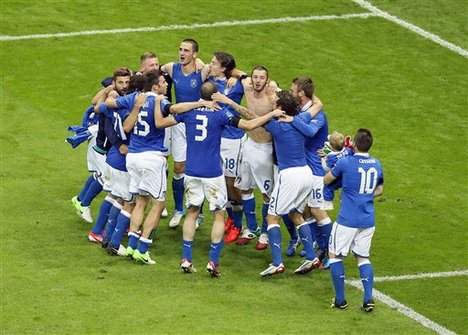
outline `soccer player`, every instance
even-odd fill
[[[375,219],[374,198],[382,194],[383,190],[383,170],[380,162],[368,154],[373,142],[373,137],[370,131],[366,129],[359,129],[354,137],[355,151],[354,155],[345,157],[339,160],[334,168],[325,175],[324,182],[329,185],[338,178],[342,178],[342,185],[341,204],[338,217],[334,223],[329,244],[330,270],[335,292],[335,296],[330,307],[344,309],[348,307],[344,290],[345,274],[343,259],[351,249],[355,257],[364,289],[364,295],[362,309],[367,312],[371,312],[375,306],[372,296],[374,272],[369,258],[372,238],[375,230]]]
[[[298,125],[302,126],[306,124],[304,135],[307,135],[306,146],[306,154],[307,162],[313,173],[313,186],[308,203],[304,211],[304,217],[310,226],[319,249],[317,255],[321,263],[327,256],[327,251],[328,241],[332,226],[331,221],[327,214],[323,209],[323,179],[325,172],[322,166],[321,158],[316,151],[322,148],[328,137],[328,124],[326,116],[322,109],[319,113],[312,117],[310,113],[299,113],[298,118],[305,122],[297,122],[293,123],[294,126]],[[312,80],[306,76],[293,79],[290,91],[293,96],[300,99],[301,111],[306,111],[313,105],[313,101],[315,86]],[[305,257],[305,249],[300,255]]]
[[[182,270],[187,273],[195,272],[192,261],[192,250],[196,226],[196,219],[205,197],[209,201],[210,209],[213,213],[213,225],[211,235],[211,247],[207,271],[214,277],[219,277],[220,273],[218,269],[220,255],[223,245],[225,207],[227,203],[227,194],[226,185],[221,164],[221,155],[220,150],[222,134],[227,125],[247,130],[251,130],[262,125],[270,119],[282,115],[282,111],[273,111],[259,118],[247,121],[241,119],[233,114],[226,108],[215,112],[213,108],[199,108],[186,113],[164,118],[158,106],[156,113],[156,123],[158,127],[166,127],[174,125],[179,122],[185,123],[186,127],[187,149],[186,174],[185,181],[187,215],[183,227],[183,239],[182,248],[183,258],[180,265]],[[203,84],[200,90],[200,97],[207,102],[212,102],[212,95],[218,91],[218,87],[214,82],[210,81]]]
[[[201,86],[207,77],[208,67],[204,67],[202,71],[197,71],[197,56],[199,48],[198,43],[192,39],[184,39],[179,46],[179,61],[165,64],[160,68],[171,77],[174,85],[175,93],[175,99],[177,103],[186,102],[194,102],[200,100],[199,91]],[[169,223],[169,227],[174,228],[178,226],[185,214],[183,206],[184,186],[186,151],[185,125],[182,122],[170,128],[171,147],[174,164],[174,168],[172,181],[172,185],[175,208],[173,215]],[[200,224],[203,218],[202,215],[198,219]]]

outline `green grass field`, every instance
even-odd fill
[[[106,254],[101,248],[86,241],[90,227],[76,216],[69,201],[80,189],[87,176],[85,146],[73,150],[65,142],[67,126],[79,123],[102,78],[110,75],[117,66],[138,67],[139,55],[148,50],[156,51],[162,63],[176,60],[179,42],[186,37],[197,39],[201,48],[198,56],[207,62],[215,50],[225,50],[235,55],[238,67],[248,72],[256,63],[268,67],[271,77],[287,90],[293,77],[305,75],[315,79],[318,95],[324,103],[331,129],[352,135],[358,127],[370,128],[375,136],[372,154],[381,160],[385,173],[385,195],[377,203],[377,227],[371,253],[376,277],[467,270],[467,92],[468,59],[382,17],[372,17],[169,30],[1,41],[1,142],[0,147],[1,205],[1,324],[1,334],[233,334],[355,334],[359,333],[430,334],[435,332],[378,300],[374,314],[360,312],[361,291],[347,285],[347,297],[350,307],[347,311],[330,310],[329,302],[334,293],[328,272],[317,272],[301,277],[291,271],[301,262],[299,257],[285,258],[286,274],[262,280],[259,274],[271,260],[270,251],[258,252],[251,246],[225,245],[221,259],[222,277],[215,281],[202,271],[207,260],[210,224],[209,218],[196,234],[194,261],[200,272],[188,276],[179,273],[181,230],[169,230],[167,218],[161,222],[152,250],[157,266],[147,268]],[[84,1],[1,1],[1,35],[55,34],[79,31],[147,27],[309,16],[357,14],[369,12],[352,1],[178,1],[156,2]],[[467,276],[377,282],[374,288],[450,331],[467,335]],[[436,1],[371,0],[373,5],[466,49],[468,3],[456,0]],[[347,279],[359,279],[353,259],[346,259]],[[93,217],[97,216],[101,195],[92,203]],[[167,197],[169,210],[173,208],[171,196]]]

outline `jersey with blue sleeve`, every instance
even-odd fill
[[[243,86],[241,80],[237,80],[234,86],[228,88],[226,79],[218,79],[214,77],[208,77],[207,80],[216,83],[219,92],[222,93],[235,102],[235,103],[240,104],[244,95],[244,91]],[[229,139],[237,139],[241,138],[245,135],[245,131],[241,129],[231,126],[227,126],[224,131],[222,137]],[[240,115],[231,107],[220,103],[220,107],[226,107],[234,116],[240,117]]]
[[[328,137],[328,122],[325,114],[322,110],[312,118],[308,112],[302,112],[294,118],[293,125],[307,137],[305,146],[306,152],[307,163],[315,176],[322,176],[326,175],[321,162],[321,158],[316,151],[322,148]],[[302,123],[297,121],[303,121]]]
[[[175,115],[174,117],[176,121],[185,123],[187,144],[187,154],[185,170],[186,175],[204,178],[213,178],[223,175],[220,151],[222,133],[225,127],[231,124],[231,120],[236,117],[225,108],[219,111],[215,111],[205,108],[195,109],[189,112]]]
[[[182,66],[180,62],[173,63],[172,76],[172,80],[174,85],[176,102],[178,103],[185,102],[197,102],[200,98],[199,91],[202,84],[203,83],[202,78],[201,71],[197,72],[193,72],[187,75],[184,74],[182,70]]]
[[[305,166],[307,165],[305,154],[305,136],[296,129],[290,123],[280,122],[272,119],[264,126],[266,130],[272,134],[275,151],[279,169],[280,171],[287,168]]]
[[[353,150],[349,148],[345,147],[343,147],[343,149],[337,152],[330,152],[327,156],[325,162],[326,166],[325,170],[331,170],[336,164],[338,160],[345,157],[349,155],[353,155]]]
[[[155,121],[154,110],[156,94],[151,92],[147,92],[148,96],[145,102],[139,110],[137,122],[135,124],[132,135],[130,139],[129,152],[134,153],[152,151],[167,152],[168,148],[164,144],[165,130],[156,128]],[[169,108],[165,108],[171,104],[166,98],[161,101],[161,109],[166,116]]]
[[[355,153],[354,155],[345,157],[337,162],[335,167],[331,170],[331,174],[337,178],[342,178],[341,206],[337,220],[338,224],[354,228],[367,228],[375,226],[374,203],[374,191],[376,187],[383,184],[383,170],[380,162],[367,154]]]

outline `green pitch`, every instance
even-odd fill
[[[127,333],[136,334],[305,334],[352,334],[356,333],[431,334],[431,330],[377,300],[375,311],[368,316],[359,310],[362,292],[347,285],[348,311],[331,310],[328,306],[334,292],[328,271],[295,277],[292,270],[300,264],[300,257],[285,258],[286,274],[263,280],[258,274],[270,263],[270,251],[257,252],[253,246],[225,245],[220,263],[221,279],[213,279],[204,271],[209,247],[210,218],[196,234],[194,261],[199,273],[185,276],[179,272],[181,229],[169,230],[168,219],[162,220],[152,250],[157,266],[143,266],[109,255],[86,239],[91,226],[77,219],[69,201],[80,189],[87,176],[84,145],[73,151],[65,142],[67,125],[78,124],[102,78],[110,75],[117,66],[138,67],[140,53],[154,50],[162,63],[177,60],[178,45],[183,38],[195,38],[201,46],[199,56],[207,63],[216,49],[233,53],[239,68],[249,72],[254,64],[266,65],[272,78],[287,90],[293,77],[304,75],[313,77],[328,116],[330,129],[352,135],[359,126],[371,129],[375,138],[372,154],[381,160],[385,174],[384,197],[377,201],[377,228],[371,255],[377,277],[467,270],[467,58],[380,17],[343,18],[339,16],[369,12],[352,1],[219,1],[129,1],[1,1],[1,35],[52,34],[95,30],[201,24],[223,21],[267,20],[273,18],[337,15],[336,19],[139,32],[1,41],[1,191],[1,296],[1,334]],[[375,289],[451,331],[466,335],[467,314],[467,276],[376,283]],[[467,49],[466,3],[461,1],[398,1],[372,0],[373,5]],[[346,259],[347,279],[359,279],[353,259]],[[91,204],[94,218],[97,214],[102,195]],[[168,209],[174,208],[169,191]]]

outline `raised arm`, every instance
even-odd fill
[[[160,67],[161,71],[165,72],[166,73],[172,78],[173,66],[174,62],[170,62],[165,64]]]
[[[225,95],[218,92],[212,95],[213,100],[230,106],[237,112],[241,115],[248,119],[254,119],[258,117],[255,113],[244,107],[238,104]]]
[[[170,113],[173,114],[178,114],[182,113],[195,109],[203,107],[206,107],[210,109],[215,109],[217,110],[221,108],[213,101],[207,101],[201,100],[197,102],[187,102],[179,103],[171,105],[170,109]]]
[[[129,132],[133,129],[136,123],[138,118],[138,114],[141,107],[146,100],[148,95],[144,94],[139,94],[135,101],[134,107],[133,107],[131,112],[125,120],[123,126],[124,131],[128,133]]]
[[[319,98],[314,95],[313,94],[312,101],[312,106],[306,111],[313,117],[320,112],[320,111],[323,107],[323,104]]]
[[[246,120],[240,119],[238,124],[237,127],[248,131],[252,130],[264,125],[266,123],[270,120],[275,117],[280,117],[284,115],[284,111],[277,109],[275,110],[270,112],[260,117],[250,120]]]
[[[105,100],[108,94],[113,90],[114,90],[114,86],[112,85],[109,86],[104,88],[98,91],[92,99],[90,104],[97,105]]]
[[[155,102],[154,112],[155,120],[155,124],[157,128],[166,128],[177,124],[177,122],[172,115],[170,115],[166,117],[163,116],[161,108],[161,101],[165,98],[161,95],[160,95],[156,97]]]

